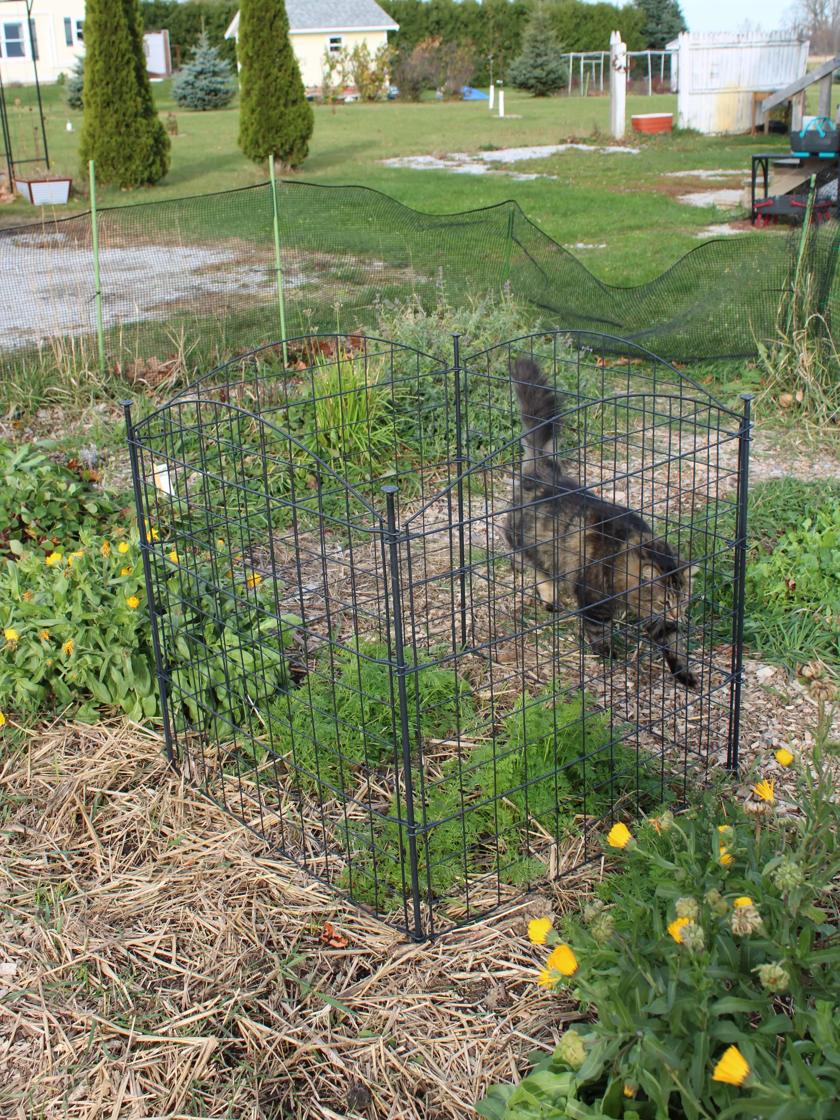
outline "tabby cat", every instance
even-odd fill
[[[521,470],[515,482],[512,507],[506,519],[505,534],[517,560],[535,570],[537,595],[549,610],[557,610],[564,589],[574,595],[588,641],[596,654],[605,658],[613,656],[613,618],[622,611],[636,618],[663,654],[672,675],[685,686],[694,687],[697,681],[688,664],[684,616],[690,593],[690,569],[663,539],[657,538],[641,516],[625,507],[600,499],[566,471],[562,450],[561,402],[533,360],[520,357],[514,366],[514,380],[523,420],[523,456]]]

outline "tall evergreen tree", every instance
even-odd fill
[[[230,67],[215,47],[211,46],[206,32],[202,32],[191,60],[179,73],[173,82],[172,92],[175,102],[181,107],[200,110],[225,108],[233,99],[236,88]]]
[[[678,0],[635,0],[636,7],[641,11],[644,17],[643,32],[647,48],[661,50],[681,32],[687,30],[685,18]]]
[[[157,182],[167,173],[169,166],[170,140],[156,112],[146,68],[140,17],[137,0],[87,0],[85,18],[84,111],[80,153],[84,164],[94,158],[99,181],[125,187],[133,187]]]
[[[507,76],[514,86],[530,91],[536,96],[546,96],[559,90],[568,80],[568,69],[561,56],[562,49],[555,35],[548,9],[543,3],[533,10],[525,30],[521,53],[510,66]]]
[[[240,122],[239,145],[244,154],[255,161],[265,160],[272,153],[284,167],[297,167],[305,160],[314,124],[313,111],[306,98],[298,64],[289,39],[289,25],[283,0],[241,0],[238,48],[240,67]]]

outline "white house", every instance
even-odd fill
[[[77,58],[84,53],[84,34],[85,0],[29,0],[32,25],[31,42],[27,26],[27,0],[0,0],[0,77],[6,86],[14,83],[29,84],[34,82],[33,63],[33,47],[39,81],[46,83],[54,82],[62,73],[69,74]],[[168,32],[146,32],[144,43],[148,71],[152,77],[167,76],[171,73]]]
[[[354,46],[365,42],[372,55],[387,43],[388,31],[396,31],[400,28],[374,0],[285,0],[290,29],[289,38],[299,64],[304,85],[308,88],[318,87],[322,84],[323,60],[326,52],[338,53],[344,49],[352,50]],[[226,33],[226,38],[238,38],[239,16],[237,12]]]
[[[83,52],[85,0],[31,0],[32,37],[31,42],[27,26],[27,3],[23,0],[0,0],[0,74],[4,84],[19,83],[28,84],[33,82],[32,47],[34,51],[40,81],[53,82],[60,74],[70,72],[77,57]]]

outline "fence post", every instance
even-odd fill
[[[149,537],[143,503],[136,438],[131,413],[131,400],[124,400],[123,405],[137,520],[140,536],[140,551],[142,559],[156,673],[160,695],[166,758],[173,767],[176,762],[176,755],[169,717],[169,704],[158,630],[158,615],[149,557]]]
[[[279,210],[273,152],[269,156],[269,163],[273,216],[273,228],[275,252],[275,265],[280,327],[284,368],[288,365],[285,306],[281,251],[279,216]]]
[[[621,38],[620,32],[613,31],[610,38],[610,123],[611,135],[617,139],[623,139],[625,132],[625,116],[627,72],[627,48]]]
[[[748,491],[751,432],[751,405],[753,394],[744,392],[741,396],[743,403],[742,421],[738,436],[738,474],[735,553],[731,674],[733,685],[730,704],[729,737],[727,747],[727,770],[738,773],[742,685],[743,681],[743,642],[745,585],[748,520]]]
[[[504,89],[502,81],[497,81],[498,91],[498,115],[501,120],[505,115],[505,110]]]
[[[92,158],[89,162],[89,171],[91,215],[92,249],[94,270],[95,290],[95,305],[98,351],[100,374],[107,374],[106,365],[101,283],[96,192],[95,164]]]
[[[464,414],[462,395],[462,371],[460,357],[460,335],[456,332],[453,336],[454,411],[455,415],[456,465],[457,475],[456,485],[458,513],[458,578],[460,602],[461,640],[462,647],[467,645],[466,557],[465,550],[464,517],[464,484],[463,480],[464,466],[463,444]]]
[[[393,626],[394,648],[397,673],[398,711],[402,757],[405,811],[405,821],[407,833],[414,928],[412,935],[416,941],[424,938],[422,921],[417,844],[417,828],[415,819],[411,745],[406,678],[407,668],[405,659],[399,553],[400,534],[396,525],[395,494],[399,491],[397,486],[390,484],[381,487],[386,499],[386,537],[389,543],[390,589],[390,604],[386,603],[386,611],[390,605]],[[422,766],[422,754],[418,759],[418,764]]]

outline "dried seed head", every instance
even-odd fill
[[[790,975],[780,963],[766,963],[755,970],[763,987],[767,990],[776,993],[786,992],[790,983]]]

